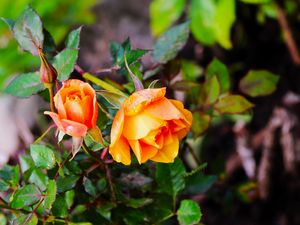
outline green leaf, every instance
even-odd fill
[[[4,165],[2,169],[1,167],[0,174],[0,179],[1,179],[7,183],[8,183],[13,187],[17,187],[20,179],[20,171],[18,166],[14,166]]]
[[[35,163],[36,166],[40,168],[47,169],[47,170],[52,169],[55,165],[56,161],[54,152],[53,151],[53,150],[46,146],[37,144],[32,144],[30,147],[30,153],[32,158]]]
[[[220,94],[220,86],[218,80],[216,76],[214,76],[212,77],[206,81],[203,85],[204,102],[202,102],[206,105],[210,105],[216,102]]]
[[[57,182],[57,189],[59,193],[61,193],[71,189],[75,187],[77,180],[78,182],[79,177],[77,176],[72,175],[70,176],[62,177],[58,177]]]
[[[37,214],[31,213],[27,215],[23,215],[19,217],[13,221],[13,225],[37,225],[38,223],[38,219],[36,215]]]
[[[29,206],[34,204],[39,201],[41,197],[41,193],[37,187],[33,184],[30,184],[25,186],[20,189],[14,194],[13,199],[11,203],[11,206],[14,208],[20,209],[26,207],[24,206]]]
[[[82,26],[80,26],[80,27],[70,32],[67,38],[66,43],[66,48],[74,49],[78,49],[79,48],[80,40],[80,35],[82,28]]]
[[[37,49],[43,49],[44,36],[43,33],[43,27],[42,22],[39,16],[31,7],[27,6],[16,21],[13,30],[14,35],[17,40],[19,44],[25,51],[29,51],[32,55],[38,56],[39,54],[39,50]]]
[[[174,162],[174,163],[167,164],[163,163],[159,163],[157,164],[156,173],[156,180],[158,184],[158,192],[167,194],[171,195],[174,199],[179,192],[184,189],[185,185],[184,174],[185,176],[185,168],[183,164],[179,158],[176,158]]]
[[[226,95],[226,96],[219,98],[219,99],[215,105],[214,108],[220,113],[226,113],[231,114],[238,113],[242,113],[254,107],[254,105],[242,96],[238,95]]]
[[[44,36],[44,43],[43,52],[46,53],[53,53],[56,49],[56,45],[54,39],[50,33],[49,31],[44,28],[43,30]]]
[[[199,65],[192,61],[184,60],[181,61],[181,66],[183,78],[185,80],[192,81],[196,81],[202,74],[203,76],[203,70]]]
[[[57,192],[57,188],[55,180],[49,180],[46,192],[44,201],[43,202],[43,208],[48,211],[51,210],[52,206],[55,201]]]
[[[68,79],[70,75],[73,71],[77,60],[78,54],[78,50],[74,49],[65,49],[62,51],[54,57],[53,65],[57,71],[58,75],[58,79],[61,81],[64,81]]]
[[[196,40],[202,43],[207,45],[211,45],[217,42],[223,47],[227,49],[232,48],[231,44],[230,37],[231,28],[236,18],[235,13],[235,0],[226,0],[210,1],[206,1],[192,0],[190,9],[189,14],[191,21],[191,30]]]
[[[0,192],[4,192],[7,191],[10,187],[9,183],[8,183],[5,181],[1,179],[0,180]]]
[[[193,135],[194,137],[198,137],[202,135],[209,127],[211,121],[211,117],[208,115],[198,111],[193,113],[193,119],[192,128]]]
[[[239,0],[242,2],[250,4],[264,4],[269,3],[273,0]]]
[[[112,92],[104,90],[100,90],[96,91],[97,93],[98,94],[99,94],[107,101],[114,107],[112,108],[119,109],[120,109],[122,105],[126,98],[125,96],[117,94],[117,93]]]
[[[96,187],[92,182],[91,180],[85,177],[83,179],[83,184],[85,191],[89,194],[94,197],[97,195]]]
[[[48,182],[48,177],[43,173],[41,169],[37,168],[33,168],[33,169],[30,174],[28,180],[29,182],[34,184],[38,186],[40,190],[44,191],[45,190],[46,190]]]
[[[208,79],[214,76],[216,76],[217,77],[220,84],[221,89],[221,93],[225,93],[229,91],[230,89],[230,84],[231,84],[229,72],[225,64],[224,64],[220,61],[218,59],[214,58],[212,62],[208,65],[206,73],[206,79]]]
[[[153,202],[153,199],[147,198],[140,198],[138,199],[130,198],[126,201],[126,205],[133,208],[137,209],[144,206],[149,204]]]
[[[75,191],[72,189],[66,192],[65,193],[65,199],[68,209],[70,209],[74,203],[75,195]]]
[[[186,194],[192,195],[195,194],[202,194],[204,193],[211,188],[213,184],[217,181],[217,176],[211,175],[207,176],[198,172],[196,173],[186,177],[186,188],[184,192]]]
[[[276,90],[276,86],[278,82],[280,77],[279,76],[268,71],[262,70],[250,70],[245,77],[243,77],[239,84],[240,90],[244,93],[252,97],[263,96],[268,95],[272,93]]]
[[[219,0],[217,5],[215,17],[215,31],[216,39],[221,46],[227,49],[228,49],[232,48],[232,44],[230,39],[231,29],[232,26],[235,21],[236,17],[235,12],[235,5],[236,0]]]
[[[31,167],[32,169],[35,165],[33,160],[30,155],[24,155],[26,154],[22,155],[21,155],[19,159],[19,162],[21,170],[23,173],[30,169]]]
[[[7,225],[8,223],[6,218],[4,214],[2,213],[0,213],[0,225]]]
[[[107,203],[103,205],[96,209],[97,212],[106,219],[110,221],[111,219],[111,210],[115,207],[114,204],[110,203]]]
[[[15,24],[15,21],[10,19],[1,17],[0,19],[5,22],[11,31],[12,31]]]
[[[191,22],[190,26],[192,34],[193,34],[196,40],[204,44],[210,45],[214,43],[216,40],[215,36],[214,23],[216,11],[216,5],[215,1],[209,0],[211,1],[206,1],[192,0],[191,3],[190,8],[189,15]]]
[[[52,210],[51,210],[54,216],[62,218],[66,218],[69,214],[67,204],[65,200],[65,198],[60,195],[59,194],[56,198],[56,199],[53,205]]]
[[[179,25],[173,27],[168,30],[160,37],[158,39],[154,45],[153,48],[153,57],[155,61],[162,63],[166,63],[172,59],[175,58],[179,51],[183,48],[187,41],[189,34],[189,22],[186,22]]]
[[[182,80],[178,81],[175,81],[177,82],[173,83],[171,87],[176,90],[183,91],[188,91],[196,87],[199,87],[200,86],[198,82],[194,81]]]
[[[197,224],[200,222],[202,215],[199,205],[195,202],[191,200],[182,200],[180,204],[180,206],[177,212],[177,217],[180,224],[181,225],[190,225]]]
[[[100,178],[102,179],[99,179],[96,186],[97,186],[98,191],[102,192],[106,187],[107,185],[106,179],[104,178]]]
[[[151,2],[150,7],[150,25],[152,32],[154,36],[158,36],[159,35],[172,25],[172,24],[178,20],[180,16],[183,12],[185,4],[185,0],[174,0],[170,1],[160,0],[155,0]]]
[[[13,96],[24,98],[30,97],[30,96],[39,92],[45,89],[44,85],[42,84],[40,80],[39,73],[37,72],[33,72],[35,73],[28,73],[20,75],[19,75],[9,84],[5,90],[5,93],[9,94]]]

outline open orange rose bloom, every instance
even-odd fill
[[[109,151],[115,161],[128,165],[131,163],[130,147],[131,147],[139,163],[143,163],[149,160],[168,163],[173,161],[178,154],[179,146],[179,140],[183,138],[186,135],[190,128],[192,123],[192,116],[191,112],[185,109],[182,103],[176,100],[170,100],[165,97],[166,92],[166,88],[161,88],[157,89],[146,89],[136,92],[126,99],[122,107],[117,113],[114,119],[111,132],[111,143]]]
[[[58,91],[54,97],[54,103],[58,113],[50,112],[45,112],[45,114],[50,115],[53,120],[60,131],[69,135],[73,137],[84,137],[89,129],[95,127],[98,115],[98,109],[96,95],[95,90],[87,83],[76,79],[72,79],[63,83],[63,87]]]

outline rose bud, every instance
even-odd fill
[[[55,68],[50,64],[43,53],[41,53],[40,56],[41,61],[40,72],[40,80],[45,84],[51,84],[55,82],[57,78],[57,72]]]
[[[185,109],[182,103],[176,100],[169,99],[165,98],[166,88],[160,88],[158,89],[145,89],[135,92],[128,98],[124,102],[121,108],[117,113],[114,119],[111,132],[111,143],[109,148],[109,152],[115,161],[128,165],[131,163],[131,157],[130,148],[131,148],[139,163],[144,163],[149,160],[167,163],[173,162],[179,151],[179,141],[189,132],[192,122],[192,116],[191,112]]]
[[[80,80],[70,79],[63,83],[63,85],[54,97],[54,103],[57,110],[57,113],[47,111],[43,113],[51,116],[51,117],[58,128],[61,134],[67,134],[73,137],[73,156],[80,148],[84,137],[88,132],[94,140],[102,144],[103,144],[102,139],[101,133],[99,129],[96,125],[97,120],[98,116],[98,108],[95,90],[87,83]]]

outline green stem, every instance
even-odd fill
[[[53,127],[55,127],[54,123],[53,125],[52,125],[48,128],[47,129],[42,135],[35,140],[33,144],[38,144],[46,135]]]
[[[48,89],[49,93],[50,103],[50,107],[52,112],[56,112],[56,110],[54,102],[54,89],[53,91],[54,87],[54,84],[52,83],[46,83],[48,84],[44,84],[47,89]]]

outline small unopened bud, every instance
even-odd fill
[[[47,84],[51,83],[50,84],[55,82],[57,78],[57,72],[55,68],[50,64],[43,53],[41,54],[40,55],[41,62],[40,71],[40,78],[41,82]]]

